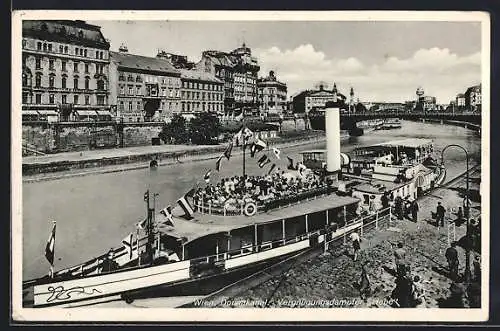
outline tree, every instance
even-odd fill
[[[186,121],[184,117],[180,115],[176,114],[171,119],[170,123],[166,123],[163,127],[161,132],[158,137],[166,143],[186,143],[188,140],[188,133],[186,129]]]
[[[221,131],[221,125],[217,117],[209,113],[202,113],[193,118],[190,122],[190,128],[189,133],[192,143],[201,145],[204,144],[212,144],[216,143],[216,139],[219,135]]]

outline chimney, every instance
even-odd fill
[[[126,45],[122,43],[119,48],[120,49],[118,49],[120,53],[128,53],[128,49]]]
[[[332,108],[325,108],[325,126],[326,136],[327,158],[327,172],[331,174],[340,172],[341,166],[341,162],[340,135],[340,111],[338,107]]]

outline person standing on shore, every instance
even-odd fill
[[[439,226],[444,227],[444,223],[445,209],[442,205],[441,202],[438,202],[438,205],[436,211],[436,218],[438,228]]]
[[[358,253],[360,249],[360,238],[358,233],[356,232],[354,232],[350,234],[350,238],[352,242],[353,250],[353,261],[356,261],[357,259]]]
[[[458,277],[458,269],[459,267],[458,252],[456,248],[457,243],[456,242],[452,242],[450,247],[446,250],[445,255],[446,258],[448,263],[449,274],[450,278],[454,281],[456,281]]]
[[[419,208],[418,204],[416,200],[413,200],[411,203],[410,208],[412,216],[412,221],[416,223],[418,218],[418,214]]]

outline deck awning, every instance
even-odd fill
[[[53,110],[38,110],[38,113],[41,115],[45,115],[58,116],[58,112]]]
[[[76,113],[77,115],[82,116],[97,116],[97,112],[94,110],[77,110]]]
[[[23,110],[22,113],[22,115],[39,115],[39,113],[35,110]]]
[[[98,115],[103,116],[112,116],[111,112],[106,110],[105,111],[101,110],[98,110],[96,111]]]

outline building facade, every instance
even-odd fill
[[[466,104],[465,94],[464,93],[460,93],[456,95],[455,105],[458,109],[459,110],[463,110],[465,108]]]
[[[244,44],[242,46],[230,52],[230,53],[212,50],[204,51],[201,59],[196,65],[196,69],[211,73],[224,82],[224,111],[227,116],[234,116],[237,112],[239,115],[242,111],[258,115],[257,87],[258,73],[260,69],[256,58],[251,56],[251,49]]]
[[[277,80],[274,71],[270,71],[268,76],[264,78],[260,78],[257,83],[258,93],[259,109],[261,115],[269,115],[274,114],[281,115],[286,112],[287,108],[287,85]]]
[[[208,72],[195,70],[180,69],[181,77],[181,110],[176,112],[188,117],[191,117],[198,113],[209,112],[222,116],[224,113],[224,82],[220,80]]]
[[[472,111],[481,111],[482,99],[481,88],[481,84],[480,84],[468,88],[464,95],[465,99],[465,106],[467,110]]]
[[[303,113],[308,114],[312,110],[324,108],[327,102],[340,102],[341,104],[345,104],[346,99],[345,95],[339,93],[335,83],[332,90],[328,90],[324,84],[319,84],[318,89],[312,90],[308,90],[298,93],[293,99],[293,109],[294,113]]]
[[[171,65],[169,61],[154,57],[147,57],[128,53],[128,49],[123,45],[118,52],[110,52],[110,96],[111,103],[117,110],[117,117],[126,122],[160,121],[181,111],[181,73]]]
[[[109,42],[105,39],[98,26],[88,24],[83,21],[54,20],[50,21],[24,20],[22,30],[22,115],[30,119],[38,119],[50,116],[62,121],[83,120],[111,120],[109,101]]]

